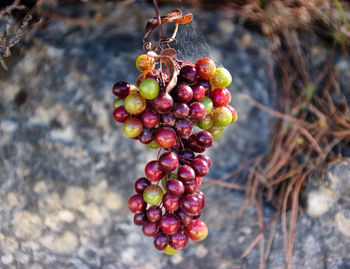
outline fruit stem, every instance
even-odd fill
[[[161,21],[161,17],[160,17],[158,5],[157,0],[153,0],[153,3],[156,14],[158,21],[159,35],[160,39],[163,39],[164,38],[162,28]]]

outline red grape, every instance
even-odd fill
[[[114,83],[112,91],[114,95],[118,96],[120,98],[124,98],[128,96],[130,91],[130,84],[126,83],[128,82],[121,82]]]
[[[145,173],[147,178],[152,181],[159,181],[164,175],[164,173],[161,168],[157,160],[153,160],[153,161],[148,162],[145,168]]]
[[[201,58],[195,63],[195,67],[197,71],[198,77],[201,79],[209,79],[215,73],[216,67],[215,62],[209,58]]]
[[[142,177],[138,179],[137,180],[135,183],[135,190],[137,193],[141,193],[142,194],[145,188],[151,184],[150,180],[146,179],[148,178]]]
[[[162,127],[157,130],[155,137],[156,140],[158,145],[162,147],[167,149],[172,147],[175,144],[176,140],[176,134],[174,130],[170,127]]]
[[[142,229],[143,233],[147,236],[152,236],[156,235],[159,229],[159,224],[158,222],[154,222],[146,221],[143,225]]]
[[[178,159],[177,155],[171,152],[166,152],[162,154],[159,159],[159,164],[161,168],[164,172],[169,172],[173,171],[177,168],[178,164]]]
[[[165,213],[162,217],[160,221],[160,228],[165,234],[170,235],[175,234],[178,230],[180,226],[180,221],[178,216],[172,213]]]
[[[134,213],[141,213],[145,210],[147,205],[143,198],[142,194],[135,194],[129,198],[128,203],[128,208]]]

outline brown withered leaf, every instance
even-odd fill
[[[175,21],[178,23],[181,24],[186,24],[192,21],[193,16],[192,13],[188,13],[190,14],[187,14],[181,18]]]
[[[176,86],[177,82],[177,75],[175,67],[176,56],[176,52],[175,49],[169,48],[164,50],[163,50],[160,55],[153,51],[148,51],[147,55],[152,58],[160,58],[166,65],[168,69],[170,76],[170,80],[166,88],[166,92],[168,93],[169,92]]]
[[[179,9],[175,9],[166,15],[161,17],[161,24],[168,23],[175,23],[184,24],[190,22],[192,19],[192,14],[187,14],[184,16],[182,16],[182,11]],[[152,17],[154,18],[149,19],[146,24],[145,29],[143,40],[143,43],[149,37],[152,32],[158,25],[158,18],[156,17]]]

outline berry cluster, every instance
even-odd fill
[[[142,72],[136,81],[137,87],[124,82],[117,82],[113,87],[113,92],[117,97],[114,102],[114,111],[113,116],[116,121],[123,123],[123,131],[128,137],[137,140],[151,148],[161,148],[158,155],[158,159],[148,162],[145,168],[145,177],[139,178],[135,183],[136,194],[130,197],[128,204],[129,208],[134,214],[134,223],[142,227],[143,234],[154,238],[154,244],[155,248],[170,255],[185,247],[189,238],[195,241],[203,240],[207,236],[208,230],[207,225],[199,219],[202,210],[205,204],[205,194],[198,189],[204,176],[208,174],[211,160],[208,156],[200,154],[196,156],[195,153],[202,153],[221,137],[224,127],[236,121],[237,114],[234,108],[228,104],[231,98],[231,94],[225,87],[229,86],[232,79],[230,74],[225,68],[217,67],[210,58],[201,58],[194,64],[177,61],[177,85],[167,93],[164,89],[170,80],[166,72],[154,69],[155,61],[145,53],[137,58],[136,67]],[[195,133],[194,126],[198,126],[202,130]]]

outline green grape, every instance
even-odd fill
[[[217,127],[224,127],[228,125],[232,122],[232,114],[230,110],[226,107],[220,107],[215,110],[213,114],[213,125]]]
[[[157,81],[151,78],[147,78],[140,83],[139,88],[140,95],[146,99],[151,100],[157,97],[159,93],[159,85]]]
[[[152,184],[147,187],[146,188],[143,193],[143,198],[145,202],[152,205],[156,205],[162,200],[163,196],[163,192],[161,188],[157,185]]]
[[[142,122],[138,119],[137,118],[129,117],[128,120],[127,118],[123,124],[123,131],[125,134],[127,136],[131,138],[136,137],[142,132],[143,128]]]
[[[158,149],[160,147],[157,143],[155,139],[153,139],[150,143],[146,144],[149,148],[156,149]]]
[[[223,133],[223,127],[219,127],[213,126],[209,131],[212,135],[214,140],[219,140],[221,137]]]
[[[232,81],[232,78],[230,72],[226,69],[222,67],[223,68],[217,68],[214,74],[210,79],[210,83],[211,83],[213,89],[216,88],[224,88],[230,85]]]
[[[146,107],[146,101],[140,94],[136,92],[132,92],[125,98],[124,103],[125,108],[128,113],[135,115],[142,113],[143,111]]]
[[[173,255],[177,253],[179,251],[173,248],[169,245],[167,245],[164,251],[165,254],[169,255]]]
[[[198,122],[198,125],[201,129],[206,130],[210,129],[213,125],[213,119],[211,114],[208,115],[202,120]]]
[[[213,108],[213,103],[210,97],[206,96],[200,101],[205,107],[206,111],[206,115],[209,115],[211,112]]]
[[[124,100],[118,97],[118,98],[115,99],[113,103],[113,108],[115,109],[123,105],[124,105]]]

